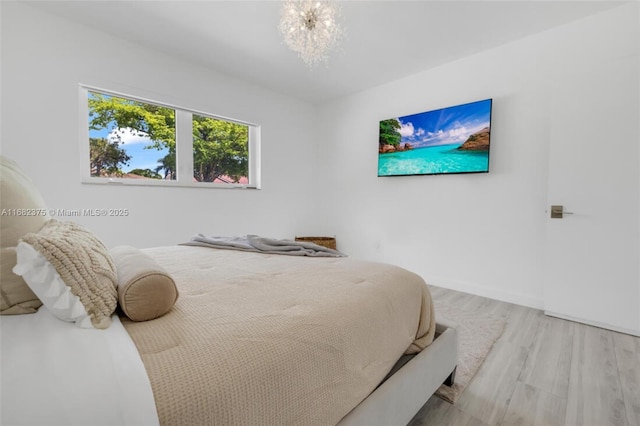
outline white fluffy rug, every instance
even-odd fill
[[[459,343],[459,358],[454,385],[450,387],[443,385],[436,391],[435,395],[454,404],[480,367],[496,340],[500,337],[504,330],[506,322],[502,319],[467,311],[434,301],[437,321],[453,325],[457,328]]]

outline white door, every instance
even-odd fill
[[[562,79],[551,90],[550,151],[546,239],[544,295],[545,313],[640,336],[640,151],[640,72],[637,55],[612,62],[602,63]],[[550,219],[550,205],[563,205],[565,210],[573,213],[561,219]]]

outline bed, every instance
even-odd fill
[[[50,305],[52,275],[65,290],[69,280],[54,260],[34,249],[37,260],[18,257],[16,270],[31,284],[31,273],[48,286],[44,307],[36,307],[38,301],[26,300],[19,309],[4,300],[11,289],[5,284],[6,260],[3,256],[3,309],[31,311],[1,317],[0,424],[112,424],[321,425],[405,425],[440,385],[452,377],[457,359],[456,329],[435,323],[432,301],[426,283],[417,275],[395,266],[343,257],[308,257],[180,245],[140,250],[131,247],[106,249],[98,256],[94,249],[101,244],[85,229],[43,217],[43,222],[30,225],[41,230],[22,235],[18,240],[37,250],[40,244],[26,237],[54,231],[79,232],[84,237],[71,245],[82,253],[69,255],[77,265],[96,264],[95,281],[116,281],[116,309],[110,313],[114,290],[108,285],[85,301],[79,296],[71,301],[67,312],[78,311],[78,302],[85,307],[83,316],[60,322],[60,296]],[[3,160],[3,209],[7,177]],[[159,292],[168,296],[163,299],[153,299]],[[133,289],[123,297],[120,289]]]

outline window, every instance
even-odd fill
[[[196,181],[201,182],[248,183],[249,133],[249,126],[210,117],[192,114],[193,142],[193,176]]]
[[[153,102],[102,90],[81,86],[82,139],[81,143],[83,182],[94,183],[116,183],[146,185],[259,188],[259,126],[239,121]]]

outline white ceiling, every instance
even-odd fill
[[[346,33],[338,49],[330,54],[328,63],[311,70],[283,43],[277,28],[281,6],[280,1],[65,1],[47,0],[28,3],[71,20],[85,24],[111,34],[236,77],[309,102],[320,103],[413,74],[447,62],[617,6],[624,2],[612,0],[562,1],[539,0],[465,1],[341,1],[341,21]]]

